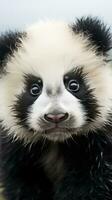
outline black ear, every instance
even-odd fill
[[[112,44],[111,37],[110,28],[107,28],[107,26],[97,18],[93,17],[95,18],[89,17],[83,17],[79,19],[77,19],[75,24],[73,24],[72,28],[75,33],[82,33],[85,37],[89,37],[87,38],[89,39],[91,44],[96,46],[96,49],[98,54],[102,54],[102,52],[104,56],[105,55],[107,51],[111,49],[111,42]]]
[[[0,68],[4,66],[7,63],[9,56],[13,56],[14,50],[15,52],[18,48],[19,47],[21,46],[21,38],[25,36],[25,33],[17,32],[8,32],[6,33],[1,35],[0,38]]]

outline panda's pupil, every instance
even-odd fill
[[[68,84],[68,89],[74,92],[77,92],[79,89],[79,85],[77,81],[75,80],[70,80]]]
[[[31,90],[30,91],[31,95],[36,96],[40,93],[40,86],[37,84],[33,84]]]

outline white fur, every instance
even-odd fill
[[[69,93],[65,88],[63,82],[63,75],[71,69],[82,66],[84,71],[87,75],[86,80],[90,88],[94,88],[94,94],[99,103],[100,107],[101,116],[98,116],[96,120],[88,125],[88,129],[94,129],[102,126],[102,123],[106,123],[107,121],[108,114],[111,110],[112,106],[112,71],[110,65],[105,63],[103,60],[103,56],[96,56],[95,50],[92,46],[89,50],[87,49],[88,39],[85,39],[82,35],[73,33],[69,26],[64,22],[58,22],[52,21],[50,22],[41,22],[34,25],[30,27],[26,30],[27,34],[27,38],[22,39],[22,45],[7,64],[6,66],[8,74],[4,76],[0,80],[0,118],[3,122],[2,124],[4,128],[9,128],[9,134],[13,134],[13,136],[19,138],[23,138],[27,141],[33,142],[39,138],[41,134],[36,132],[41,132],[38,122],[39,117],[48,112],[54,108],[60,108],[63,112],[68,112],[75,116],[76,122],[73,128],[75,128],[76,132],[84,127],[86,119],[86,116],[82,106],[79,100]],[[31,74],[36,76],[40,76],[44,82],[42,95],[37,99],[30,109],[30,113],[28,120],[30,127],[34,129],[36,133],[35,135],[31,136],[25,128],[23,128],[16,124],[17,122],[9,106],[13,105],[16,99],[16,95],[21,93],[24,89],[24,85],[23,78],[24,73]],[[46,87],[51,87],[55,94],[56,88],[59,86],[61,89],[61,95],[51,97],[47,96],[46,91]],[[56,135],[51,139],[56,140],[62,140],[70,136],[68,135],[60,137],[57,132]]]

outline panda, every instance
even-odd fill
[[[0,37],[0,153],[1,181],[4,195],[7,200],[105,200],[112,200],[112,65],[109,56],[109,52],[112,42],[110,29],[101,20],[96,17],[87,16],[76,19],[75,23],[69,24],[63,21],[48,20],[39,22],[28,27],[23,31],[7,32]]]

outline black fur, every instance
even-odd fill
[[[24,32],[9,32],[7,33],[6,33],[0,36],[0,63],[1,69],[0,69],[2,73],[2,69],[4,69],[4,67],[8,61],[9,57],[12,56],[13,56],[15,50],[16,52],[17,50],[21,45],[21,39],[22,37],[26,37],[26,33]]]
[[[105,26],[99,19],[91,17],[82,17],[81,19],[77,19],[76,24],[75,22],[72,26],[72,30],[76,33],[78,34],[81,33],[90,40],[90,45],[94,45],[96,48],[97,55],[98,54],[106,54],[108,50],[110,50],[112,46],[112,38],[110,33],[110,29]]]
[[[45,172],[44,167],[40,161],[42,156],[46,154],[51,144],[49,141],[46,141],[45,145],[40,141],[31,147],[28,146],[24,147],[21,141],[15,142],[10,138],[3,133],[1,140],[2,148],[2,168],[3,182],[5,186],[4,193],[8,200],[41,200],[45,199],[54,200],[111,200],[112,198],[112,141],[111,137],[105,136],[109,133],[101,132],[95,133],[89,133],[87,137],[83,135],[74,137],[74,141],[69,139],[67,143],[57,143],[59,152],[62,156],[64,161],[64,177],[55,185],[50,181]],[[54,166],[58,164],[58,160],[52,164]]]

